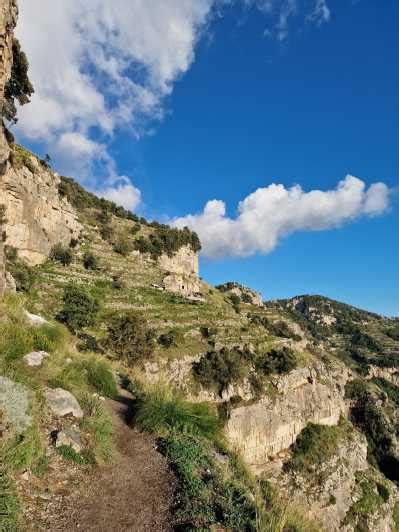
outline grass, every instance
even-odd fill
[[[113,454],[113,427],[112,420],[101,401],[97,398],[87,394],[81,398],[80,403],[83,409],[85,416],[81,423],[81,428],[89,433],[90,442],[89,444],[95,462],[100,463],[109,462]]]
[[[206,403],[191,403],[186,401],[178,395],[162,387],[159,387],[145,396],[136,413],[135,418],[135,422],[144,430],[158,434],[165,434],[171,432],[176,432],[191,435],[200,436],[211,439],[215,439],[219,438],[221,425],[215,410]]]
[[[356,478],[358,498],[349,509],[344,521],[344,524],[356,523],[357,527],[356,530],[369,530],[367,521],[369,517],[376,513],[389,498],[389,492],[385,485],[376,481],[370,473],[366,472],[357,472]]]
[[[256,524],[256,509],[249,490],[241,480],[225,473],[216,463],[210,446],[202,440],[192,436],[173,433],[160,439],[159,446],[160,451],[167,458],[177,477],[180,486],[175,513],[176,525],[179,530],[207,530],[213,525],[219,524],[228,529],[235,530],[255,530]]]
[[[72,462],[81,465],[85,464],[86,462],[84,458],[81,454],[76,452],[71,446],[67,445],[63,445],[56,448],[57,452],[64,460]]]
[[[117,392],[116,382],[113,374],[108,364],[102,361],[92,357],[82,363],[82,367],[86,370],[88,384],[94,387],[99,394],[106,397],[112,398],[116,396]]]
[[[19,502],[17,497],[15,488],[12,481],[7,473],[4,469],[0,469],[0,530],[3,532],[17,532],[19,528],[18,525],[18,518],[20,509],[19,506]]]
[[[292,448],[293,453],[291,458],[286,467],[296,470],[312,472],[332,458],[337,452],[340,440],[348,433],[348,424],[342,421],[339,426],[329,426],[310,424],[305,427],[298,437]]]

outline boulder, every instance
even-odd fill
[[[52,411],[55,415],[59,417],[63,417],[68,415],[72,415],[74,417],[79,418],[83,418],[83,412],[79,404],[74,396],[69,392],[61,388],[57,388],[55,389],[48,389],[46,392],[46,398],[49,406]]]
[[[46,320],[42,317],[41,316],[30,313],[27,311],[25,311],[25,313],[29,323],[34,326],[38,327],[43,325],[48,324],[47,320]]]
[[[42,351],[38,351],[40,352],[32,352],[24,356],[23,358],[26,364],[30,367],[38,367],[42,365],[44,358],[49,357],[49,353]]]
[[[80,453],[82,449],[82,443],[80,434],[75,430],[71,428],[66,428],[60,431],[57,431],[55,438],[55,443],[56,447],[67,446],[71,447],[75,452]]]

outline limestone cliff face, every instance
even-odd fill
[[[45,260],[52,246],[59,242],[69,246],[71,239],[78,236],[82,228],[78,220],[76,212],[65,198],[61,198],[58,192],[59,177],[41,164],[32,156],[28,167],[24,165],[17,168],[10,166],[4,175],[0,177],[0,204],[5,204],[7,221],[5,227],[7,238],[7,244],[16,248],[20,256],[33,266]]]
[[[188,246],[183,246],[172,258],[165,254],[160,257],[159,264],[162,269],[171,273],[190,276],[193,275],[198,277],[199,267],[198,255]]]
[[[12,51],[12,46],[14,29],[17,23],[18,9],[16,0],[0,0],[0,108],[3,107],[4,92],[5,86],[11,75],[12,61],[13,56]],[[3,124],[1,122],[0,133],[0,173],[4,173],[9,157],[9,147],[5,137]]]
[[[198,276],[199,270],[199,264],[198,255],[188,246],[183,246],[172,258],[165,254],[160,257],[158,263],[161,269],[169,273],[163,278],[163,285],[165,290],[183,295],[187,297],[197,296],[201,289],[201,284]]]
[[[311,422],[326,425],[337,425],[341,414],[348,412],[344,400],[344,388],[349,376],[348,371],[340,366],[328,370],[321,364],[311,367],[301,368],[293,371],[287,375],[278,378],[275,383],[277,392],[274,396],[262,398],[259,402],[234,409],[226,426],[226,435],[232,447],[240,450],[246,463],[256,472],[280,452],[289,448],[306,425]]]

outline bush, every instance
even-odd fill
[[[284,374],[291,371],[297,367],[297,360],[294,351],[288,347],[284,346],[281,348],[276,348],[263,355],[258,356],[255,362],[256,369],[267,375],[276,374]]]
[[[58,320],[68,326],[69,329],[73,332],[82,328],[94,325],[100,307],[98,301],[94,298],[82,287],[74,284],[70,284],[64,288],[63,303],[64,303],[63,308],[57,316]]]
[[[57,446],[56,450],[60,456],[66,460],[81,465],[85,463],[85,459],[84,458],[81,454],[76,452],[71,446],[67,445],[63,445],[58,447]]]
[[[98,393],[106,397],[112,398],[117,395],[117,388],[114,376],[108,365],[104,362],[99,361],[95,359],[91,359],[83,362],[83,366],[87,374],[88,383],[95,388]]]
[[[81,341],[81,342],[77,344],[77,349],[81,352],[89,352],[87,351],[94,352],[103,353],[103,349],[100,346],[97,340],[94,336],[84,333],[80,333],[78,336]]]
[[[206,339],[210,339],[217,335],[217,328],[213,327],[206,326],[202,326],[201,328],[200,326],[200,332],[203,338]]]
[[[193,364],[193,372],[196,379],[204,386],[209,387],[216,386],[220,396],[226,388],[232,383],[238,381],[243,375],[244,366],[242,362],[242,353],[237,349],[230,350],[223,348],[222,350],[209,352],[198,361]]]
[[[124,360],[129,364],[133,364],[137,361],[148,357],[152,354],[153,346],[154,333],[149,327],[146,319],[136,312],[128,312],[128,313],[117,315],[112,319],[108,326],[108,337],[105,345],[120,359]]]
[[[317,467],[322,465],[330,459],[337,451],[341,433],[340,428],[313,424],[311,422],[300,434],[292,447],[293,455],[287,466],[293,469],[303,471],[314,471]]]
[[[51,250],[49,256],[51,260],[59,262],[63,265],[66,266],[70,265],[72,261],[73,257],[73,255],[71,249],[63,246],[60,242],[59,244],[54,245]]]
[[[133,250],[133,247],[131,243],[125,238],[120,237],[114,244],[113,247],[114,251],[119,254],[125,257],[129,255]]]
[[[182,335],[180,331],[172,330],[167,333],[164,333],[160,335],[158,339],[158,343],[165,348],[168,349],[171,347],[176,347],[181,343],[182,339]]]
[[[159,435],[163,435],[173,432],[179,432],[185,434],[200,436],[212,439],[216,438],[220,429],[220,423],[216,412],[208,405],[204,403],[191,403],[186,401],[175,393],[166,389],[160,388],[145,396],[136,413],[134,420],[142,429]]]
[[[29,266],[21,260],[17,260],[16,262],[11,263],[7,263],[7,269],[14,279],[16,284],[16,288],[18,292],[30,293],[37,280],[37,271],[33,268]]]
[[[98,260],[96,256],[92,253],[90,252],[85,252],[83,258],[83,264],[86,270],[97,270],[98,268]]]
[[[4,100],[2,103],[1,115],[7,120],[16,123],[17,108],[15,102],[16,99],[21,106],[30,102],[30,98],[34,92],[34,89],[28,77],[29,64],[26,55],[23,51],[17,38],[13,37],[12,50],[13,61],[10,79],[6,82],[4,90]]]

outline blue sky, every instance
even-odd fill
[[[235,279],[260,291],[266,299],[288,297],[305,293],[317,293],[389,315],[399,315],[399,290],[397,280],[399,214],[397,196],[399,168],[398,132],[399,116],[399,72],[397,66],[399,5],[396,1],[358,0],[339,0],[329,3],[329,17],[311,21],[312,2],[274,0],[274,11],[266,13],[260,2],[248,8],[237,2],[216,12],[211,0],[204,0],[204,11],[192,13],[187,2],[184,24],[188,19],[194,34],[184,45],[187,56],[177,65],[169,59],[160,68],[151,55],[135,49],[134,66],[126,76],[149,90],[146,106],[131,103],[135,111],[122,120],[116,118],[115,106],[127,93],[106,93],[114,122],[110,128],[89,116],[84,124],[71,114],[63,116],[63,126],[44,123],[38,128],[31,126],[44,114],[32,100],[33,112],[22,111],[18,133],[22,141],[40,153],[50,150],[56,166],[108,197],[127,184],[137,213],[163,220],[200,214],[208,200],[223,200],[227,217],[236,238],[247,238],[236,223],[238,203],[259,189],[263,190],[273,183],[284,185],[286,191],[298,183],[305,192],[314,190],[333,191],[348,173],[365,182],[363,202],[350,216],[336,216],[342,207],[339,197],[326,215],[304,213],[306,221],[288,218],[273,244],[261,242],[264,234],[275,231],[273,218],[259,218],[260,244],[252,244],[237,257],[226,242],[230,234],[209,233],[221,251],[201,260],[201,275],[212,284]],[[41,98],[48,89],[35,64],[39,49],[33,30],[28,30],[22,1],[22,41],[29,55]],[[390,189],[388,200],[372,212],[365,207],[367,187],[380,181]],[[75,56],[75,66],[90,76],[98,94],[104,80],[87,57],[80,62]],[[284,27],[284,35],[278,34],[287,4],[297,10]],[[160,31],[159,50],[152,44],[151,51],[159,56],[169,43],[173,59],[174,42],[163,43]],[[206,220],[194,218],[193,224],[207,234]],[[67,109],[66,95],[59,95],[60,108]],[[68,23],[59,23],[68,38]],[[306,206],[288,203],[286,209]],[[102,114],[93,105],[93,116]],[[106,52],[120,53],[116,46]],[[152,0],[154,15],[158,1]],[[64,20],[73,20],[70,12]],[[148,70],[139,69],[141,62]],[[95,94],[86,101],[95,101]]]

